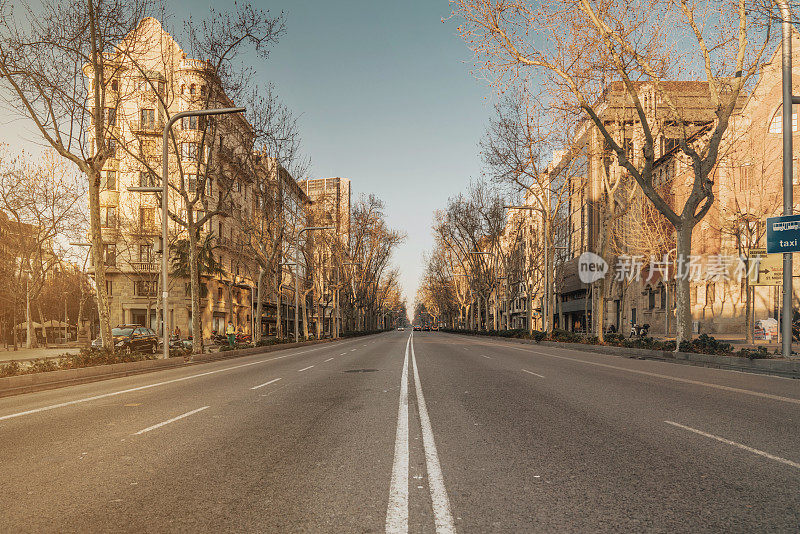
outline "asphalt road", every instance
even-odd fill
[[[788,379],[436,333],[404,331],[259,355],[0,399],[0,532],[454,532],[715,532],[800,531],[800,382]]]

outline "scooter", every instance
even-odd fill
[[[650,325],[646,323],[641,325],[635,324],[637,323],[632,323],[630,334],[631,338],[635,336],[641,338],[646,337],[649,332]]]

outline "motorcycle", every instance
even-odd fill
[[[649,332],[650,325],[646,323],[641,325],[635,324],[637,323],[632,323],[630,334],[629,336],[630,338],[634,337],[645,338]]]

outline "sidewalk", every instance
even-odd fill
[[[43,348],[27,349],[23,347],[16,351],[13,350],[13,346],[9,346],[8,350],[0,346],[0,362],[5,362],[13,360],[27,360],[41,358],[56,357],[65,354],[76,354],[80,351],[78,347]]]

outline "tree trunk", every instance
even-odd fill
[[[308,290],[302,294],[301,299],[302,316],[303,320],[302,322],[303,330],[303,336],[304,340],[308,340],[308,317],[307,300]]]
[[[40,321],[39,321],[42,325],[43,338],[44,348],[48,348],[47,331],[44,325],[44,317],[42,311],[40,299],[37,299],[37,308],[38,316]]]
[[[202,328],[202,314],[200,306],[200,287],[199,268],[197,260],[197,236],[192,222],[190,220],[189,239],[189,268],[191,292],[192,328],[192,354],[199,354],[203,352],[203,342],[204,334]],[[163,253],[168,253],[168,249],[165,245]],[[167,306],[163,306],[165,310]]]
[[[691,310],[690,279],[685,271],[682,276],[678,276],[676,282],[676,291],[677,295],[676,310],[676,350],[678,352],[681,342],[691,340],[692,335],[691,328]],[[687,268],[691,251],[691,242],[693,227],[685,223],[682,227],[676,229],[677,237],[677,256],[679,263],[684,265],[684,271]]]
[[[260,268],[257,283],[257,287],[256,296],[257,300],[255,313],[256,315],[254,322],[254,330],[252,333],[252,338],[255,343],[261,340],[262,324],[263,307],[262,303],[263,293],[263,286],[264,270]]]
[[[106,275],[104,257],[104,246],[100,221],[99,178],[99,172],[90,169],[88,173],[88,189],[90,220],[91,254],[94,269],[95,289],[100,327],[100,335],[104,348],[113,350],[113,339],[111,333],[111,326],[109,305],[106,284]]]
[[[30,349],[35,346],[33,339],[33,330],[31,318],[30,295],[27,283],[26,284],[26,348]]]
[[[745,304],[746,302],[745,317],[746,341],[748,343],[754,343],[754,336],[753,331],[754,325],[753,308],[753,293],[755,289],[754,287],[749,285],[748,281],[745,277],[745,287],[746,297]]]

